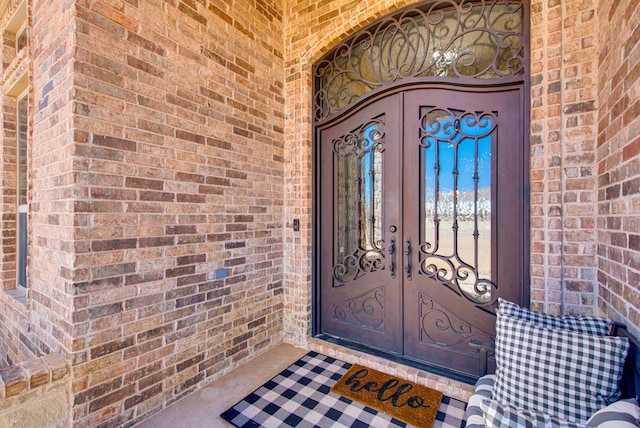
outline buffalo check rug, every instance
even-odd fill
[[[366,406],[331,392],[331,388],[351,366],[351,364],[314,352],[310,352],[304,356],[236,404],[221,414],[222,418],[239,428],[261,427],[268,428],[291,427],[309,428],[370,427],[380,428],[387,427],[409,427],[406,423]],[[437,428],[457,428],[464,427],[464,414],[466,403],[444,395],[432,427]]]

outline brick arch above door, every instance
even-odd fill
[[[573,185],[562,178],[563,168],[595,168],[592,161],[572,157],[559,159],[560,155],[587,141],[596,140],[597,126],[583,123],[583,119],[596,113],[590,112],[563,111],[561,103],[570,104],[595,99],[598,49],[592,45],[583,47],[580,56],[575,53],[566,54],[562,63],[563,46],[581,46],[581,41],[596,37],[597,31],[591,11],[593,4],[584,9],[567,6],[566,2],[550,3],[542,0],[531,0],[531,127],[529,131],[531,142],[531,306],[560,313],[563,300],[566,312],[591,313],[595,310],[596,265],[595,255],[589,248],[595,244],[595,226],[582,231],[587,248],[586,252],[568,257],[562,250],[563,241],[573,242],[577,239],[577,230],[561,230],[562,219],[574,223],[585,217],[570,207],[580,205],[580,195],[596,192],[596,172],[580,177],[582,190],[566,189]],[[285,129],[285,227],[285,261],[283,277],[285,288],[285,337],[295,343],[306,344],[310,334],[311,277],[312,139],[312,64],[338,42],[378,18],[417,2],[364,0],[359,2],[333,0],[316,9],[310,0],[306,2],[291,2],[286,7],[289,18],[286,24],[285,47],[285,86],[283,90],[286,106]],[[577,201],[564,203],[568,210],[558,210],[563,194],[577,192]],[[290,226],[294,218],[301,218],[301,232],[294,232]],[[595,158],[595,145],[583,148],[584,156]],[[595,200],[587,201],[582,206],[593,206],[593,214],[586,214],[586,219],[596,217]],[[573,283],[563,299],[561,291],[561,281]],[[580,123],[581,135],[575,134],[576,127],[566,127],[566,123]]]

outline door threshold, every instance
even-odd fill
[[[433,374],[439,376],[451,379],[455,381],[471,385],[475,385],[479,377],[438,366],[429,364],[423,362],[419,362],[410,358],[400,356],[374,348],[355,342],[325,334],[318,334],[313,336],[316,339],[341,346],[349,349],[385,359],[392,362],[404,365]]]

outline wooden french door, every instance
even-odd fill
[[[317,128],[319,213],[318,231],[319,279],[319,328],[322,333],[410,360],[473,376],[479,373],[479,353],[469,345],[470,340],[492,341],[495,334],[495,303],[498,297],[525,304],[526,260],[525,216],[526,212],[522,87],[514,87],[481,91],[440,88],[409,89],[378,98],[327,125]]]

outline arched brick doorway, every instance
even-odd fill
[[[315,145],[316,261],[314,318],[316,335],[411,363],[471,378],[479,373],[478,351],[468,346],[471,339],[490,341],[494,338],[494,309],[498,296],[524,304],[528,303],[528,156],[526,148],[528,48],[526,39],[528,12],[524,2],[468,2],[430,1],[383,18],[342,43],[315,65]]]

